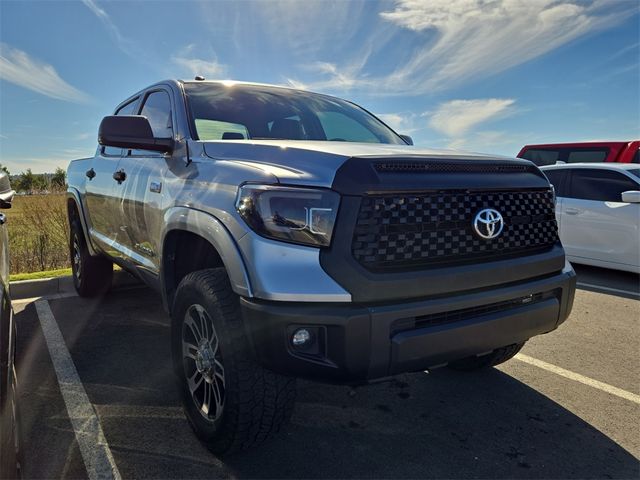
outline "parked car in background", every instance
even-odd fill
[[[568,259],[572,262],[640,273],[640,165],[613,163],[582,163],[578,164],[559,164],[541,167],[556,191],[557,199],[556,211],[561,240],[565,248]]]
[[[640,163],[640,158],[639,154],[640,140],[624,142],[593,142],[526,145],[517,156],[531,161],[539,166],[554,164],[558,162],[569,163],[590,163],[597,162]]]
[[[0,212],[0,478],[18,478],[20,474],[19,453],[19,430],[17,396],[17,388],[15,366],[15,350],[16,328],[14,321],[9,290],[9,264],[8,237],[5,224],[7,219],[4,214]],[[0,209],[10,208],[12,199],[15,193],[11,188],[8,175],[0,171]]]

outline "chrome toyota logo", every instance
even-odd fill
[[[489,240],[498,237],[502,231],[504,226],[504,221],[502,215],[496,209],[484,209],[479,212],[476,215],[473,222],[473,226],[475,231],[481,238]]]

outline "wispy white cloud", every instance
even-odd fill
[[[398,133],[403,134],[409,134],[425,128],[417,125],[420,116],[411,112],[401,112],[399,113],[384,113],[376,114],[376,116]]]
[[[431,128],[452,138],[461,137],[477,126],[488,121],[497,119],[513,113],[514,99],[505,99],[492,98],[488,99],[458,100],[453,100],[440,104],[437,108],[430,116],[428,124]]]
[[[608,57],[608,61],[614,60],[620,57],[631,53],[633,57],[637,59],[639,55],[638,54],[640,50],[640,42],[636,42],[622,48],[613,54]]]
[[[495,1],[475,0],[397,0],[394,10],[380,13],[382,18],[403,28],[416,32],[417,38],[422,40],[422,44],[414,53],[410,61],[391,72],[387,79],[390,86],[396,85],[405,90],[411,90],[420,93],[436,89],[442,89],[469,81],[473,78],[485,77],[526,62],[558,48],[577,38],[599,29],[608,27],[624,20],[633,10],[629,2],[586,2],[574,3],[563,0],[499,0]]]
[[[254,2],[249,9],[242,8],[236,18],[224,18],[224,22],[232,22],[243,28],[234,28],[235,43],[242,44],[247,40],[246,28],[255,29],[257,25],[262,30],[261,34],[285,57],[298,57],[317,58],[316,52],[329,51],[333,53],[340,53],[344,45],[354,45],[353,39],[356,35],[358,26],[354,20],[360,18],[371,5],[369,1],[355,0],[348,1],[338,0],[324,0],[320,1],[306,0],[302,3],[298,0],[272,0],[268,2]],[[221,15],[220,9],[216,3],[204,1],[203,6],[203,14],[220,26]]]
[[[12,47],[4,43],[0,43],[0,79],[10,82],[19,86],[56,99],[78,103],[88,103],[91,99],[89,95],[74,87],[61,78],[53,66],[33,58],[23,51]]]
[[[84,5],[102,22],[111,37],[122,52],[130,56],[139,60],[146,58],[144,55],[139,55],[142,53],[140,48],[133,42],[124,36],[109,14],[102,8],[98,4],[95,0],[81,0]]]
[[[187,73],[192,77],[196,75],[201,75],[208,79],[217,79],[224,78],[227,73],[227,66],[218,62],[214,55],[209,61],[192,55],[195,45],[188,45],[178,54],[172,56],[171,61],[181,69],[182,75]]]
[[[322,77],[309,83],[305,83],[295,79],[289,78],[286,80],[288,85],[297,88],[308,90],[346,91],[356,87],[362,88],[370,82],[362,72],[363,62],[339,69],[336,64],[328,62],[315,62],[303,66],[303,69],[314,73],[315,78]]]

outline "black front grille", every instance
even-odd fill
[[[552,290],[550,291],[537,293],[504,301],[457,310],[441,312],[396,320],[392,325],[391,332],[393,334],[418,328],[423,328],[432,327],[465,321],[465,320],[474,319],[482,316],[511,310],[517,308],[532,305],[551,298],[558,298],[558,291]]]
[[[553,194],[550,190],[475,192],[442,192],[422,194],[398,194],[363,197],[360,208],[352,242],[352,254],[357,261],[370,270],[405,270],[473,261],[489,261],[523,252],[532,253],[551,248],[558,240]],[[500,212],[504,219],[504,229],[496,239],[486,240],[475,234],[472,226],[475,215],[484,208],[491,208]]]

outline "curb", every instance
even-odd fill
[[[60,294],[67,295],[74,295],[76,294],[71,275],[60,277],[10,282],[10,291],[11,299],[14,300],[48,296]],[[138,285],[142,283],[126,271],[116,271],[113,275],[113,279],[112,288],[117,288]]]

